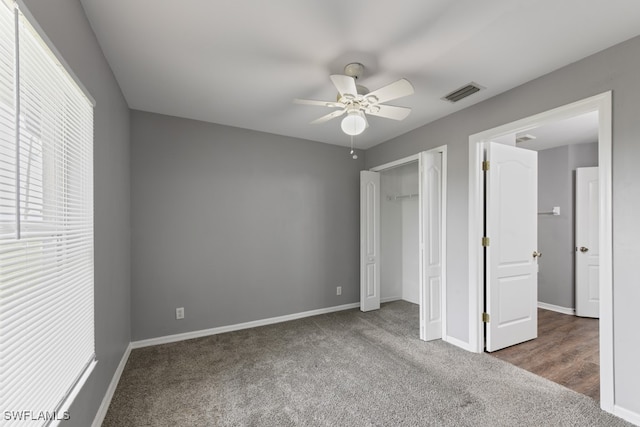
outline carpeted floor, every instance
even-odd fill
[[[132,352],[102,426],[468,426],[626,426],[631,425],[600,410],[592,399],[485,354],[472,354],[441,341],[426,343],[418,339],[418,306],[406,302],[399,301],[386,304],[378,311],[363,313],[356,309],[203,338],[139,349]]]

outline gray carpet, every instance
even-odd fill
[[[600,410],[596,401],[485,354],[472,354],[441,341],[426,343],[418,339],[418,306],[401,301],[384,304],[380,311],[362,313],[356,309],[209,337],[139,349],[132,352],[102,426],[463,426],[626,426],[631,425]]]

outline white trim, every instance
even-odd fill
[[[82,389],[97,364],[97,360],[95,360],[95,354],[93,359],[88,365],[76,383],[73,387],[70,393],[65,397],[64,402],[56,412],[60,414],[68,413],[71,406],[75,399]],[[56,418],[46,425],[49,427],[56,427],[59,425],[63,418]]]
[[[635,425],[640,426],[640,414],[621,407],[617,405],[613,405],[613,414]]]
[[[100,427],[106,415],[120,379],[129,357],[132,349],[132,344],[129,343],[114,374],[100,406],[92,423],[92,427]]]
[[[480,287],[483,282],[483,263],[481,245],[483,234],[484,212],[483,206],[484,196],[483,179],[480,165],[484,158],[485,143],[472,141],[470,136],[469,157],[469,191],[468,195],[469,201],[468,205],[469,213],[468,255],[469,271],[469,305],[468,309],[469,315],[469,345],[473,352],[480,353],[484,351],[484,325],[481,321],[481,314],[483,310],[484,295],[480,293]]]
[[[183,333],[159,337],[131,342],[131,348],[135,349],[144,347],[181,341],[235,331],[257,327],[294,320],[302,318],[351,309],[360,307],[360,303],[347,304],[285,315],[253,321],[207,329]]]
[[[612,195],[613,184],[612,175],[612,93],[608,92],[601,95],[597,102],[599,114],[599,143],[598,147],[599,163],[599,191],[601,199],[600,203],[599,220],[600,261],[599,268],[600,300],[600,320],[599,324],[600,354],[600,390],[601,408],[612,413],[615,400],[614,367],[613,286],[613,278]]]
[[[471,347],[470,343],[467,343],[456,338],[446,335],[445,337],[444,335],[442,340],[448,343],[461,348],[467,351],[472,352],[474,351],[473,347]]]
[[[374,167],[368,169],[373,172],[379,172],[399,166],[416,161],[419,161],[420,153],[419,153],[400,159],[381,165]]]
[[[448,160],[447,153],[447,145],[446,145],[427,151],[439,151],[442,156],[442,161],[441,206],[441,254],[442,274],[441,278],[442,282],[441,297],[442,336],[446,338],[447,334],[447,263],[447,179],[447,164]]]
[[[538,308],[539,308],[556,312],[569,315],[575,315],[575,309],[573,308],[559,306],[538,301]]]
[[[481,160],[483,142],[508,134],[526,131],[545,124],[593,111],[599,111],[599,180],[601,200],[600,207],[600,250],[601,258],[599,279],[600,287],[600,392],[601,408],[608,412],[614,412],[614,395],[613,292],[612,259],[612,92],[609,91],[523,119],[475,134],[469,137],[469,284],[469,336],[470,346],[474,352],[482,352],[484,344],[483,326],[480,317],[484,293],[482,275],[482,252],[479,239],[483,230]]]
[[[383,303],[391,302],[395,301],[402,300],[402,298],[397,296],[391,296],[393,297],[389,297],[381,298],[380,301],[381,305]]]

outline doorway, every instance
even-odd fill
[[[538,259],[537,299],[537,327],[535,339],[494,351],[491,355],[599,401],[599,348],[598,319],[586,317],[598,317],[599,300],[598,273],[598,171],[598,113],[592,112],[540,126],[509,137],[516,147],[537,152],[538,161],[537,174],[537,249],[541,255]],[[580,295],[586,300],[588,311],[580,303]]]
[[[380,256],[380,297],[381,303],[399,300],[403,300],[418,305],[419,301],[419,170],[418,161],[407,163],[380,172],[380,186],[381,192],[380,205]]]
[[[377,310],[383,302],[402,299],[419,305],[420,339],[427,341],[442,338],[446,322],[445,305],[446,273],[446,145],[361,172],[361,311]]]
[[[470,168],[469,185],[469,228],[470,336],[470,345],[473,351],[482,352],[485,346],[483,317],[485,302],[484,249],[481,245],[484,235],[485,214],[484,209],[484,182],[482,168],[483,154],[488,143],[511,134],[518,134],[545,124],[591,112],[597,112],[598,118],[599,208],[602,214],[599,219],[599,242],[600,264],[598,276],[600,287],[600,322],[599,326],[600,344],[600,406],[611,413],[613,409],[613,336],[612,321],[613,317],[612,294],[612,247],[611,194],[611,93],[607,92],[590,98],[474,135],[470,136],[469,164]],[[490,322],[492,318],[484,318]]]

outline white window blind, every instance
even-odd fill
[[[70,403],[71,397],[94,364],[94,312],[93,297],[94,275],[93,246],[93,106],[24,16],[6,2],[0,0],[0,421],[2,425],[46,425],[67,417],[63,412]]]

